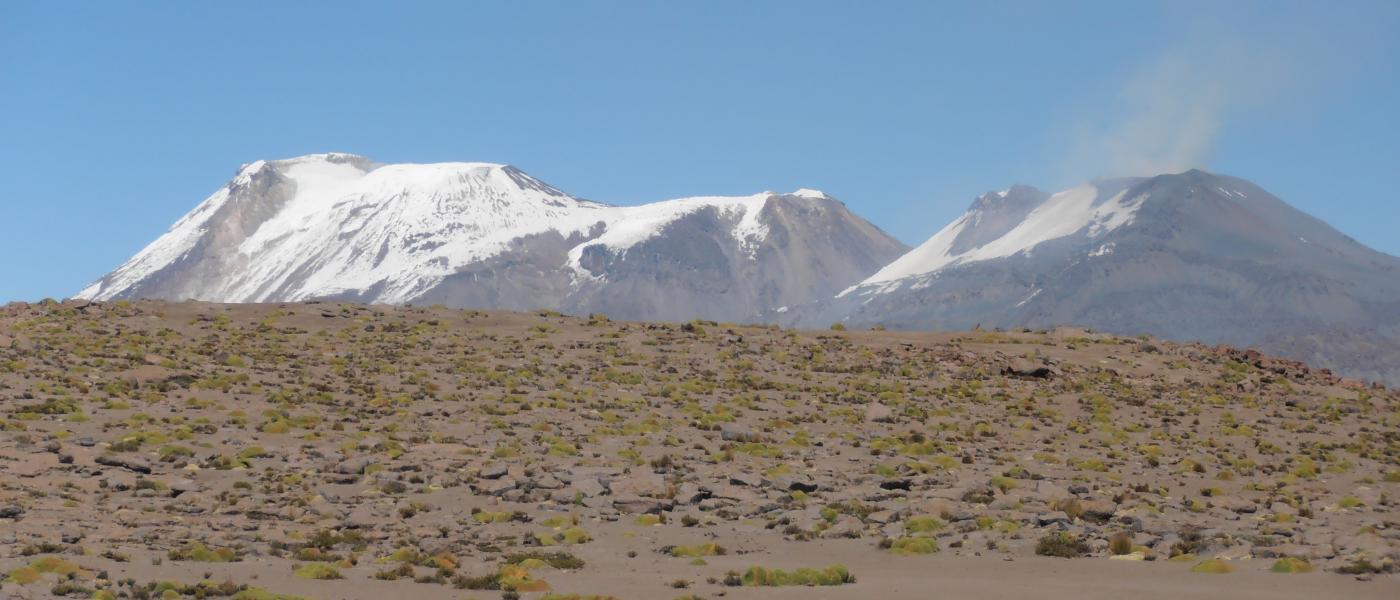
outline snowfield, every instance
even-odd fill
[[[1052,195],[1033,210],[1013,228],[994,240],[959,252],[953,250],[956,241],[966,230],[977,227],[983,215],[977,208],[970,210],[922,244],[860,283],[843,291],[840,295],[844,296],[853,292],[876,293],[901,287],[906,279],[930,275],[948,267],[1033,252],[1039,244],[1076,235],[1095,238],[1130,223],[1147,196],[1126,198],[1126,189],[1108,197],[1095,185],[1085,184]],[[1007,191],[996,192],[997,197],[1006,198]]]
[[[767,226],[759,217],[772,192],[736,197],[692,197],[636,206],[615,206],[574,198],[506,164],[460,163],[378,165],[359,157],[343,154],[318,154],[277,161],[258,161],[244,166],[229,184],[209,197],[168,231],[104,279],[81,291],[77,298],[108,300],[184,258],[198,246],[234,237],[223,263],[239,266],[231,277],[213,278],[193,297],[238,302],[307,299],[373,289],[378,303],[407,303],[466,265],[498,255],[523,236],[554,232],[577,243],[568,253],[568,267],[578,277],[596,277],[579,263],[586,247],[601,245],[618,254],[663,232],[669,224],[686,215],[709,208],[733,223],[732,233],[743,248],[750,250],[768,236]],[[289,190],[279,205],[273,206],[264,193],[250,188],[268,184]],[[802,189],[792,195],[807,198],[826,198],[820,191]],[[221,218],[228,210],[238,218]]]

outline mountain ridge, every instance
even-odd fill
[[[1170,339],[1252,346],[1351,375],[1390,382],[1400,381],[1400,331],[1393,325],[1400,312],[1400,260],[1371,249],[1243,179],[1195,170],[1151,177],[1095,181],[1092,195],[1080,186],[1047,196],[1017,223],[981,245],[954,250],[952,241],[978,223],[979,212],[997,208],[982,197],[960,218],[900,259],[834,298],[773,316],[786,325],[815,326],[838,321],[850,326],[879,326],[901,329],[945,329],[1080,326],[1124,335],[1149,334]],[[1017,230],[1036,219],[1037,211],[1059,202],[1054,227],[1031,228],[1037,236],[1017,236]]]
[[[1118,334],[1251,346],[1357,377],[1400,383],[1400,259],[1372,250],[1244,179],[1197,170],[1151,176],[1099,179],[1052,193],[1022,184],[977,196],[964,214],[913,249],[908,248],[818,190],[684,198],[627,207],[576,198],[510,165],[491,163],[382,164],[354,154],[330,153],[245,164],[231,180],[140,253],[78,295],[90,299],[140,298],[248,302],[324,299],[386,304],[427,303],[459,308],[546,309],[638,320],[767,322],[804,327],[846,326],[929,329],[1086,327]]]
[[[907,248],[827,195],[807,188],[788,194],[764,192],[747,196],[700,196],[622,207],[576,198],[512,166],[491,163],[380,164],[353,154],[329,153],[245,164],[234,178],[137,255],[78,294],[79,298],[103,300],[142,297],[240,302],[293,301],[330,297],[391,304],[431,299],[454,307],[555,308],[586,311],[605,304],[627,318],[678,318],[684,316],[670,305],[690,305],[705,318],[751,319],[775,302],[809,302],[854,282]],[[675,289],[689,289],[706,301],[690,301],[680,293],[671,301],[621,303],[605,299],[605,291],[620,287],[662,296]],[[463,288],[462,282],[485,277],[512,287],[487,293]],[[794,241],[815,232],[839,238],[841,244],[823,249]],[[672,268],[664,272],[629,253],[641,246]],[[752,264],[767,261],[787,266],[760,279]],[[684,247],[654,242],[663,235],[690,242]],[[726,290],[740,299],[731,303],[721,296]],[[777,289],[770,283],[795,273]],[[806,261],[793,261],[792,252],[802,253]],[[776,224],[784,235],[772,236]]]

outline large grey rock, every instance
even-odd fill
[[[614,495],[612,499],[612,506],[621,513],[628,514],[636,514],[657,513],[670,510],[675,504],[673,500],[638,496],[630,494]]]
[[[594,497],[602,494],[607,490],[596,477],[578,477],[572,483],[572,488],[585,497]]]
[[[762,441],[762,435],[750,429],[733,426],[724,426],[721,430],[721,440],[726,441],[745,443]]]
[[[95,458],[95,462],[101,465],[117,467],[143,474],[148,474],[152,472],[151,465],[149,461],[141,457],[118,453],[111,454],[101,454]]]
[[[663,477],[654,473],[635,473],[630,475],[613,479],[608,486],[613,496],[638,496],[654,498],[659,498],[667,495],[668,487]]]
[[[364,456],[347,459],[337,464],[335,468],[336,472],[343,475],[363,475],[371,465],[375,464],[375,460],[372,457]]]

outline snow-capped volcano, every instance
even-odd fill
[[[133,297],[249,302],[341,298],[380,303],[431,301],[460,306],[586,310],[612,306],[620,316],[665,318],[672,315],[664,300],[619,302],[600,292],[614,286],[667,285],[665,297],[705,291],[710,284],[737,288],[723,299],[671,298],[683,306],[708,307],[705,315],[740,320],[782,303],[806,302],[858,280],[903,251],[904,247],[820,192],[804,190],[791,194],[760,193],[751,196],[686,198],[638,206],[614,206],[575,198],[511,166],[486,163],[380,164],[349,154],[320,154],[244,165],[230,181],[133,258],[80,293],[80,297],[100,300]],[[835,233],[855,251],[839,253],[810,237]],[[775,281],[754,278],[761,270],[780,267],[792,273]],[[660,238],[697,237],[687,248],[655,242]]]
[[[847,325],[918,329],[1079,326],[1131,335],[1147,333],[1173,339],[1250,345],[1356,375],[1400,383],[1400,259],[1370,249],[1242,179],[1194,170],[1183,173],[1096,181],[1051,194],[1023,186],[981,195],[964,214],[921,245],[831,299],[771,316],[780,322],[817,327],[843,320]]]

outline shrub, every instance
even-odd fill
[[[223,548],[211,549],[198,542],[193,542],[181,549],[173,549],[168,552],[168,559],[176,561],[212,562],[218,563],[235,561],[239,559],[236,551],[231,548]]]
[[[899,555],[910,555],[931,554],[939,551],[939,546],[936,539],[929,537],[907,537],[893,540],[890,544],[889,551],[894,554]]]
[[[452,584],[459,589],[486,590],[503,590],[507,592],[539,592],[549,590],[549,585],[545,581],[533,579],[530,575],[528,569],[521,565],[538,559],[531,557],[521,557],[517,564],[504,564],[494,573],[481,576],[471,577],[459,575],[452,580]]]
[[[1394,571],[1394,563],[1389,563],[1375,564],[1364,558],[1357,558],[1351,563],[1337,568],[1335,571],[1340,574],[1356,575],[1373,574],[1380,574]]]
[[[757,566],[750,567],[740,579],[743,586],[754,587],[781,586],[828,586],[854,583],[855,579],[843,565],[833,565],[823,569],[801,568],[791,572]]]
[[[1314,570],[1312,565],[1305,560],[1292,557],[1285,557],[1274,562],[1269,571],[1275,573],[1283,573],[1287,574],[1298,573],[1306,573]]]
[[[454,587],[458,589],[483,590],[498,590],[501,588],[499,574],[493,573],[488,575],[474,576],[459,575],[453,578],[452,582]]]
[[[47,556],[32,561],[26,566],[17,568],[11,571],[4,581],[26,585],[40,580],[43,574],[50,573],[57,575],[65,579],[76,577],[85,577],[89,575],[76,564],[57,557]]]
[[[728,552],[724,547],[713,543],[707,543],[690,546],[674,546],[663,548],[663,552],[669,553],[672,557],[683,557],[696,558],[706,556],[724,555]]]
[[[546,591],[550,589],[548,584],[542,580],[536,580],[531,577],[528,570],[518,565],[503,565],[498,572],[498,579],[502,590],[521,592],[535,592]]]
[[[584,565],[584,561],[571,554],[564,552],[528,552],[511,554],[506,557],[506,563],[518,565],[531,560],[540,561],[556,569],[567,570],[581,569]]]
[[[1110,552],[1114,555],[1126,555],[1132,553],[1133,543],[1133,537],[1131,533],[1127,532],[1119,532],[1110,537],[1109,543]]]
[[[1203,551],[1206,547],[1206,541],[1198,528],[1188,526],[1183,528],[1178,532],[1180,540],[1173,545],[1170,550],[1170,556],[1187,555],[1193,555]]]
[[[74,576],[82,576],[86,573],[76,564],[57,557],[47,556],[32,561],[28,566],[41,573],[51,573],[65,577]]]
[[[1035,551],[1037,555],[1067,558],[1075,558],[1088,553],[1090,549],[1087,544],[1076,536],[1067,532],[1053,532],[1039,538]]]
[[[295,567],[293,572],[294,576],[304,579],[327,580],[342,579],[343,577],[338,570],[332,565],[324,563],[306,563]]]
[[[26,566],[17,568],[11,571],[4,582],[26,585],[36,582],[41,578],[41,574],[34,568]]]
[[[1004,494],[1008,492],[1016,487],[1016,481],[1010,477],[998,476],[993,478],[987,483],[991,487],[999,490]]]
[[[937,517],[929,516],[924,516],[920,517],[912,517],[905,522],[905,531],[913,534],[926,533],[931,533],[940,530],[945,526],[945,522]]]
[[[585,530],[579,527],[571,527],[561,532],[553,533],[543,533],[536,536],[540,544],[546,546],[558,544],[571,545],[585,543],[592,539],[590,534]]]

